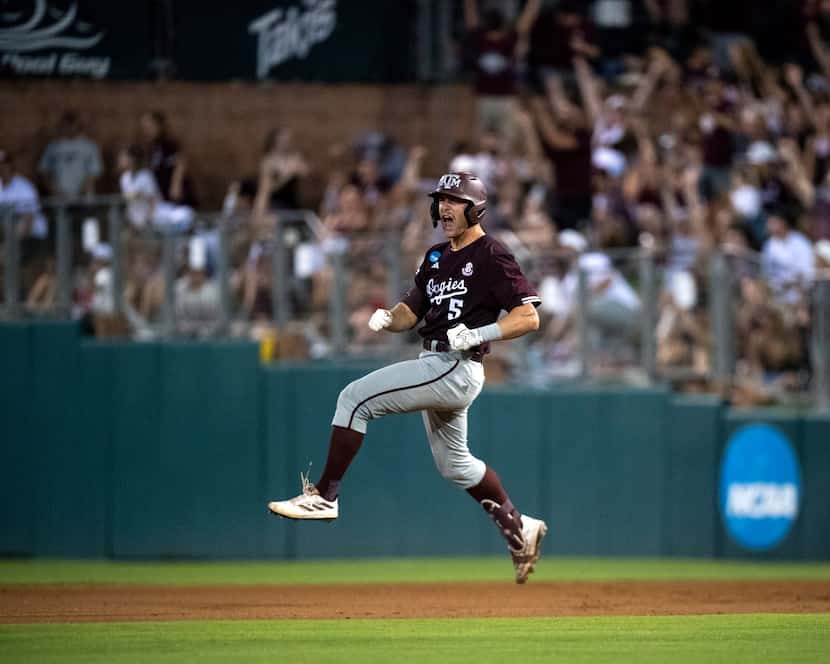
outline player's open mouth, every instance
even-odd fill
[[[443,225],[446,226],[451,225],[454,223],[454,219],[452,215],[441,215],[441,220]]]

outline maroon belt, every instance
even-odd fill
[[[424,339],[423,342],[423,348],[428,351],[437,352],[450,352],[452,349],[447,341]],[[469,357],[467,358],[477,362],[482,362],[484,353],[482,352],[480,347],[474,347],[468,351],[464,351],[464,353],[469,353]]]

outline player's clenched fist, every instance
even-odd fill
[[[372,315],[369,320],[368,325],[371,330],[377,332],[388,327],[392,321],[392,315],[390,311],[385,309],[377,309]]]
[[[463,351],[479,345],[483,342],[478,329],[469,329],[463,323],[447,330],[447,338],[452,349],[458,351]]]

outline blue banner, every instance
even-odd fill
[[[765,551],[773,548],[784,540],[798,517],[801,497],[801,476],[798,461],[790,443],[780,431],[768,425],[751,425],[739,429],[728,441],[721,464],[720,483],[720,504],[721,514],[730,537],[749,551]]]

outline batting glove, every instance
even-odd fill
[[[479,329],[469,329],[463,323],[447,330],[447,336],[451,349],[458,351],[464,351],[481,344],[482,340]]]
[[[388,327],[392,322],[392,315],[389,310],[381,309],[377,309],[372,315],[369,320],[368,325],[371,330],[377,332]]]

